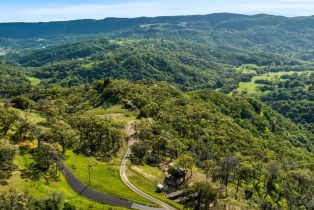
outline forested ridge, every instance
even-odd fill
[[[220,47],[229,46],[244,50],[278,53],[293,57],[309,60],[313,59],[313,47],[314,43],[312,38],[313,28],[313,17],[298,17],[290,18],[281,16],[263,15],[242,15],[226,13],[219,13],[215,14],[204,15],[144,18],[146,17],[129,19],[125,18],[109,18],[101,20],[84,20],[46,23],[4,23],[0,24],[0,36],[3,40],[1,45],[16,49],[28,47],[41,47],[47,45],[52,45],[61,44],[66,41],[71,42],[84,39],[89,39],[96,36],[105,36],[111,38],[132,38],[162,38],[174,40],[182,40],[193,43],[202,43]],[[9,40],[10,45],[6,44]]]
[[[207,209],[211,206],[216,209],[313,209],[314,183],[313,48],[313,17],[301,17],[291,18],[267,15],[242,15],[223,13],[206,15],[146,18],[109,18],[102,20],[84,20],[46,23],[0,23],[0,209],[7,209],[9,205],[16,205],[20,209],[89,209],[111,208],[78,197],[70,190],[58,168],[56,160],[62,159],[69,168],[84,184],[89,185],[99,191],[146,205],[153,205],[134,193],[123,184],[117,173],[121,159],[127,147],[126,127],[132,125],[135,131],[128,175],[131,181],[146,192],[178,208]],[[183,193],[179,203],[169,200],[164,196],[179,191]],[[157,180],[165,185],[164,193],[155,192]],[[91,170],[92,182],[86,172]],[[115,189],[108,185],[116,185]]]
[[[115,81],[106,79],[87,86],[81,86],[73,88],[62,88],[55,86],[44,88],[36,88],[25,95],[12,98],[12,106],[23,110],[29,109],[48,120],[44,123],[33,124],[26,119],[13,117],[7,126],[2,124],[3,132],[14,144],[38,137],[41,146],[47,150],[53,142],[58,143],[62,146],[59,152],[60,156],[68,149],[73,149],[80,153],[106,159],[117,152],[123,143],[123,134],[121,125],[88,114],[89,110],[114,104],[132,103],[139,111],[138,118],[152,118],[153,121],[144,121],[139,125],[140,141],[135,145],[132,160],[137,164],[144,163],[156,166],[166,160],[173,161],[185,154],[189,155],[197,166],[205,170],[212,183],[221,190],[219,194],[219,199],[232,198],[242,200],[239,205],[243,205],[251,208],[270,207],[278,208],[288,206],[293,208],[299,206],[308,207],[313,192],[311,187],[313,183],[312,176],[314,158],[313,153],[313,136],[303,128],[293,123],[274,111],[269,107],[255,99],[236,96],[232,97],[219,93],[206,90],[189,92],[183,92],[170,84],[157,82],[139,83],[134,84],[121,80]],[[2,119],[8,119],[18,113],[11,108],[2,108]],[[37,163],[37,167],[44,171],[50,170],[51,161]],[[15,133],[9,132],[14,127],[20,131]],[[102,141],[98,140],[99,135],[106,137]],[[146,153],[137,153],[137,148]],[[293,190],[295,194],[289,194]]]
[[[303,69],[310,65],[301,61],[269,53],[244,51],[232,48],[217,48],[211,47],[201,44],[193,44],[185,42],[179,42],[155,39],[143,40],[117,40],[98,39],[94,40],[59,46],[46,49],[36,50],[30,53],[22,53],[13,58],[20,64],[27,67],[36,67],[31,72],[37,78],[43,79],[43,83],[58,83],[64,86],[71,86],[83,83],[89,83],[95,80],[100,79],[104,76],[108,76],[116,79],[127,79],[131,81],[146,80],[168,81],[179,85],[181,88],[186,90],[207,88],[216,89],[220,88],[225,92],[229,92],[237,87],[239,82],[250,80],[252,75],[248,75],[240,74],[234,70],[238,66],[250,64],[278,69],[287,67]]]

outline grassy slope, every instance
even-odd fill
[[[284,71],[280,72],[271,72],[266,74],[254,76],[250,82],[240,82],[239,84],[239,88],[236,90],[240,93],[244,91],[248,93],[249,94],[255,95],[259,95],[263,93],[258,89],[258,87],[263,85],[259,84],[256,84],[255,81],[258,80],[278,80],[281,76],[286,75],[291,75],[295,73],[303,73],[305,72],[288,71],[290,72]]]
[[[140,203],[153,206],[157,205],[139,196],[123,184],[119,176],[120,161],[126,149],[126,144],[119,154],[109,162],[101,162],[92,157],[87,157],[73,153],[72,151],[67,151],[65,163],[80,180],[85,184],[89,183],[87,166],[91,165],[91,184],[94,189]],[[67,202],[81,209],[108,209],[109,206],[96,203],[88,200],[82,197],[76,196],[61,174],[58,180],[51,180],[43,178],[37,181],[21,178],[21,171],[25,169],[33,161],[30,154],[16,156],[15,164],[19,167],[8,181],[9,185],[1,188],[0,191],[4,191],[13,188],[25,191],[36,197],[41,197],[56,191],[63,193]],[[158,168],[147,166],[132,166],[128,172],[129,179],[133,184],[143,191],[182,210],[183,206],[162,196],[161,194],[155,193],[156,183],[162,183],[164,178],[163,173]],[[89,114],[96,115],[102,117],[108,117],[120,122],[125,122],[136,119],[136,117],[139,113],[135,111],[133,112],[121,108],[122,104],[117,104],[106,109],[98,108],[88,111]],[[31,122],[35,124],[39,122],[45,121],[45,119],[35,112],[27,113],[20,110],[16,110],[21,116],[25,116]],[[112,209],[124,209],[115,207]]]
[[[162,196],[161,194],[155,193],[156,183],[162,183],[164,179],[163,172],[158,169],[158,168],[145,165],[146,166],[134,166],[130,167],[127,173],[130,181],[133,184],[143,191],[180,209],[184,208],[183,206]],[[99,108],[89,111],[89,114],[93,114],[98,116],[109,117],[113,118],[114,120],[124,122],[136,120],[136,116],[140,113],[136,112],[131,112],[125,109],[122,109],[122,104],[118,104],[106,109],[101,109]],[[104,170],[104,174],[109,172],[112,173],[112,169],[115,170],[118,170],[120,162],[118,157],[118,163],[115,169],[113,165],[109,165],[104,163],[99,162],[94,159],[89,158],[89,160],[85,159],[85,161],[91,161],[89,162],[92,166],[94,163],[96,167],[92,167],[92,172],[98,174],[102,170]],[[101,186],[101,180],[94,180],[96,181],[95,185],[100,189],[107,190],[113,190],[111,189],[106,189],[106,186]],[[84,179],[87,184],[88,182],[87,172],[86,174],[81,176],[83,181]],[[72,160],[77,162],[78,157]],[[108,179],[111,181],[114,176],[112,176]],[[94,187],[94,181],[92,177],[92,184]],[[103,165],[101,170],[99,164]],[[69,162],[68,160],[65,162]]]
[[[21,176],[23,172],[29,165],[32,161],[32,157],[29,153],[24,155],[17,155],[14,162],[18,166],[18,170],[14,171],[12,175],[8,181],[8,185],[1,186],[0,191],[1,192],[11,189],[15,189],[27,192],[32,196],[39,198],[42,198],[54,192],[59,192],[63,193],[66,202],[75,206],[79,209],[108,209],[110,208],[118,210],[122,210],[126,208],[114,207],[93,202],[77,195],[70,187],[66,182],[65,178],[60,174],[58,180],[53,180],[46,177],[42,177],[38,180],[34,180]]]
[[[122,151],[117,157],[112,160],[108,162],[104,162],[98,161],[92,157],[86,157],[81,155],[77,155],[70,151],[66,152],[67,158],[65,162],[66,164],[75,175],[77,177],[85,184],[89,184],[88,166],[91,165],[91,187],[99,191],[103,192],[137,202],[143,204],[152,206],[156,206],[155,204],[141,197],[124,185],[120,178],[119,173],[120,161],[124,153]]]
[[[94,158],[88,158],[82,155],[77,155],[70,151],[67,152],[67,157],[66,163],[72,170],[75,175],[82,181],[88,185],[88,175],[87,166],[92,165],[91,173],[92,175],[92,186],[100,191],[126,198],[126,199],[153,206],[155,206],[155,204],[147,200],[142,198],[125,186],[120,179],[119,172],[120,160],[125,152],[126,146],[125,146],[119,155],[109,162],[102,162],[98,161]],[[69,187],[61,173],[58,180],[51,180],[43,178],[36,181],[28,179],[23,179],[21,176],[22,171],[26,169],[29,164],[32,163],[32,157],[30,154],[16,155],[15,163],[18,167],[18,170],[16,170],[8,181],[9,184],[0,188],[0,191],[5,191],[11,188],[14,188],[19,190],[26,191],[30,194],[36,197],[42,197],[56,191],[63,193],[67,201],[72,204],[81,209],[106,209],[110,208],[115,209],[125,209],[123,208],[113,207],[90,201],[82,197],[77,197],[75,192]],[[122,122],[135,119],[137,112],[128,112],[127,110],[121,109],[122,105],[118,105],[105,109],[96,109],[89,111],[93,114],[105,117],[111,117],[118,121]],[[34,124],[45,121],[45,119],[35,112],[27,113],[17,109],[15,109],[21,117],[27,118],[30,122]],[[29,142],[23,143],[32,146]],[[35,142],[33,146],[37,145]]]
[[[36,86],[36,85],[40,84],[41,80],[37,78],[28,76],[26,78],[30,81],[32,86]]]
[[[103,162],[99,161],[92,157],[85,157],[85,156],[76,154],[70,151],[66,153],[67,158],[65,161],[66,164],[71,170],[83,183],[88,184],[89,182],[88,171],[87,166],[91,165],[91,184],[94,189],[113,195],[114,195],[130,200],[143,204],[153,206],[157,205],[141,197],[124,185],[119,175],[119,171],[121,160],[125,153],[126,149],[126,143],[123,148],[117,156],[111,160],[107,162]],[[117,104],[106,109],[98,108],[88,111],[88,113],[94,115],[102,117],[111,118],[117,121],[122,122],[126,122],[131,120],[135,120],[139,112],[131,112],[125,109],[122,109],[122,104]]]
[[[106,109],[100,108],[96,108],[89,111],[86,113],[97,116],[109,118],[119,122],[123,122],[125,123],[129,121],[135,120],[139,113],[138,111],[132,111],[132,112],[126,109],[122,109],[123,104],[117,104],[115,105],[110,107]]]
[[[179,209],[183,209],[182,205],[175,202],[166,198],[161,194],[155,192],[156,188],[156,184],[161,183],[163,183],[164,176],[162,170],[161,172],[158,168],[147,166],[148,165],[142,166],[136,166],[132,165],[134,166],[130,166],[128,172],[127,170],[127,175],[129,179],[129,181],[141,190],[146,193],[167,203]]]

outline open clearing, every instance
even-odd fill
[[[55,192],[61,192],[64,196],[66,202],[75,206],[79,209],[109,209],[124,210],[125,208],[116,207],[112,208],[111,206],[100,204],[89,200],[79,196],[73,191],[67,183],[62,174],[61,175],[59,171],[59,175],[57,179],[53,179],[47,176],[42,176],[38,179],[31,179],[24,176],[24,172],[30,165],[33,161],[31,155],[27,153],[23,155],[17,155],[15,159],[14,164],[18,166],[17,170],[13,172],[11,177],[8,180],[8,184],[0,187],[0,191],[1,192],[11,189],[17,189],[21,191],[24,191],[33,196],[37,198],[43,198]]]
[[[128,178],[131,183],[142,191],[178,209],[183,209],[182,205],[175,202],[166,198],[161,194],[155,192],[156,188],[156,184],[161,183],[163,183],[164,175],[162,171],[155,167],[151,167],[146,165],[144,166],[130,166],[128,170],[127,169],[127,174]],[[146,175],[149,174],[149,176]]]
[[[260,85],[261,86],[264,86],[261,84],[256,84],[255,81],[258,80],[265,80],[276,81],[280,80],[280,77],[284,75],[291,75],[296,73],[300,74],[303,73],[307,73],[308,71],[299,72],[295,71],[281,71],[279,72],[271,72],[261,75],[254,76],[250,82],[241,82],[239,83],[239,87],[236,91],[240,93],[244,92],[250,95],[259,95],[263,93],[259,90]]]
[[[82,155],[78,155],[72,152],[71,150],[66,153],[67,158],[64,162],[74,175],[82,182],[87,185],[89,184],[89,179],[88,166],[91,166],[90,170],[91,178],[91,188],[99,191],[108,194],[120,197],[128,200],[147,205],[151,206],[155,206],[157,205],[143,198],[135,193],[126,186],[124,184],[121,180],[119,174],[119,170],[121,159],[122,159],[123,151],[115,158],[107,162],[99,161],[92,157],[86,157]]]

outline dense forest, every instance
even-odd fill
[[[282,81],[271,82],[264,86],[263,85],[263,89],[272,91],[262,96],[262,100],[270,104],[276,110],[295,121],[295,122],[304,124],[307,126],[312,127],[314,122],[313,109],[314,92],[313,91],[313,79],[314,73],[304,73],[302,74],[284,75],[281,77]],[[266,82],[262,80],[261,82]]]
[[[43,79],[43,83],[58,83],[64,86],[71,86],[83,83],[89,83],[95,80],[100,79],[104,76],[108,76],[117,79],[127,79],[131,81],[148,80],[166,81],[177,84],[183,89],[187,90],[207,88],[214,89],[220,88],[225,92],[229,92],[237,87],[239,81],[246,81],[251,79],[251,75],[244,75],[234,71],[234,68],[246,64],[254,64],[260,66],[272,66],[272,68],[281,68],[284,66],[299,68],[303,68],[308,65],[296,60],[290,59],[277,55],[258,52],[241,51],[231,48],[214,48],[203,45],[197,45],[184,42],[178,42],[162,40],[117,40],[97,39],[95,40],[82,42],[43,49],[28,53],[23,53],[13,57],[11,62],[15,62],[26,67],[35,67],[31,71],[33,76],[38,78]]]
[[[59,45],[68,42],[74,42],[80,40],[89,39],[96,36],[114,38],[163,38],[169,40],[182,40],[193,43],[199,43],[221,47],[228,46],[244,50],[269,52],[283,54],[293,58],[299,58],[303,60],[313,60],[313,47],[314,43],[312,38],[313,28],[313,17],[300,17],[290,18],[281,16],[263,15],[244,15],[225,13],[217,13],[217,14],[186,16],[162,17],[148,18],[144,17],[128,19],[129,18],[108,18],[101,20],[84,20],[44,23],[4,23],[0,24],[0,36],[2,40],[0,47],[12,48],[16,50],[20,49],[42,47],[52,45]]]
[[[107,209],[111,207],[88,202],[67,189],[67,183],[60,172],[60,161],[64,162],[75,175],[99,191],[146,205],[153,205],[128,191],[117,175],[122,156],[132,140],[129,170],[138,166],[135,182],[150,194],[161,197],[176,208],[207,209],[211,207],[217,209],[314,209],[314,119],[313,22],[313,17],[299,17],[293,18],[265,15],[255,15],[251,16],[222,13],[202,16],[186,16],[124,19],[114,18],[44,23],[0,23],[0,209],[58,209]],[[148,180],[160,173],[166,187],[163,195],[155,195],[156,179]],[[95,167],[96,162],[105,167],[92,171],[92,181],[75,171]],[[183,191],[184,198],[177,202],[166,200],[164,193]],[[102,176],[106,177],[109,184],[112,178],[117,189],[105,188]],[[131,141],[126,128],[132,124],[135,131]],[[149,166],[148,172],[138,175]]]
[[[219,190],[219,199],[231,198],[241,200],[246,200],[242,205],[246,205],[252,208],[282,208],[288,206],[292,208],[303,206],[308,209],[313,192],[313,181],[312,171],[314,166],[313,145],[313,136],[304,129],[281,116],[264,104],[253,98],[237,97],[232,97],[206,90],[189,92],[183,92],[174,86],[166,83],[153,82],[133,84],[123,80],[117,81],[106,79],[89,86],[81,86],[73,88],[48,87],[44,89],[36,88],[25,95],[14,97],[10,104],[6,105],[1,111],[2,133],[6,138],[11,138],[12,143],[24,142],[35,137],[39,142],[38,149],[33,149],[35,154],[40,153],[42,149],[61,156],[68,149],[73,149],[81,154],[96,156],[102,159],[106,159],[117,153],[122,144],[123,134],[121,125],[87,114],[88,110],[114,103],[132,103],[139,111],[139,118],[152,118],[153,121],[143,121],[138,125],[140,141],[133,146],[132,160],[137,164],[144,163],[151,165],[157,165],[165,160],[175,161],[185,155],[190,156],[195,164],[206,171],[212,182]],[[26,119],[17,117],[17,112],[9,106],[24,110],[32,110],[47,119],[46,123],[33,124]],[[52,161],[48,153],[46,159],[35,159],[36,167],[41,171],[54,170]],[[56,143],[61,145],[61,149],[52,149]],[[4,172],[9,173],[15,169],[7,168]],[[98,140],[98,136],[103,136],[103,142]],[[12,157],[7,160],[7,165],[12,161]],[[296,194],[289,194],[292,190]],[[14,128],[15,132],[10,132]]]

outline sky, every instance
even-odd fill
[[[314,0],[84,0],[0,0],[0,22],[40,22],[81,19],[102,19],[108,17],[135,17],[146,16],[150,17],[159,16],[187,15],[200,14],[207,14],[221,12],[227,12],[245,14],[268,14],[288,16],[307,16],[314,15]]]

